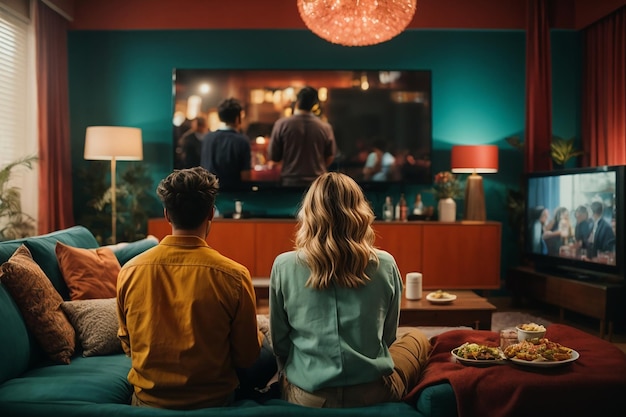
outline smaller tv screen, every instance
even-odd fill
[[[602,167],[594,168],[530,174],[527,179],[527,223],[525,240],[526,252],[543,266],[570,266],[614,272],[622,269],[623,258],[617,253],[624,241],[620,229],[624,228],[622,216],[617,214],[623,210],[623,174],[622,167]]]

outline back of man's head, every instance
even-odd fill
[[[591,205],[590,207],[593,214],[593,215],[598,217],[602,215],[603,213],[604,208],[602,203],[597,201],[594,201]]]
[[[169,219],[173,226],[178,229],[188,230],[197,228],[212,212],[219,186],[217,177],[201,166],[187,169],[176,170],[160,182],[157,188],[157,193],[167,211]]]
[[[298,92],[297,97],[296,108],[301,110],[310,111],[314,105],[318,103],[318,93],[316,89],[309,86],[304,87]]]
[[[223,100],[218,107],[218,114],[219,118],[222,122],[231,124],[236,122],[238,117],[241,117],[241,113],[243,109],[240,103],[237,99],[233,98]]]

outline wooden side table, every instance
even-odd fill
[[[449,290],[448,292],[457,296],[457,299],[448,304],[434,304],[426,299],[427,291],[425,291],[422,299],[418,300],[408,300],[403,296],[401,307],[400,320],[400,326],[468,326],[478,330],[490,330],[492,314],[496,309],[494,305],[488,302],[486,298],[478,296],[474,291],[465,290]]]

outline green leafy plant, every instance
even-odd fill
[[[19,188],[10,184],[14,170],[20,168],[32,169],[33,165],[37,160],[37,156],[27,156],[9,163],[0,169],[0,240],[10,240],[34,235],[36,231],[35,222],[33,218],[27,214],[22,212],[21,199],[21,192]]]
[[[153,182],[148,173],[146,164],[129,162],[123,171],[118,175],[116,201],[117,232],[116,241],[135,241],[146,237],[147,221],[150,216],[149,210],[154,206],[153,188]],[[88,169],[79,170],[78,177],[81,186],[82,194],[87,200],[85,206],[76,217],[80,223],[89,229],[101,244],[108,243],[111,232],[111,217],[112,189],[107,179],[109,163],[98,161],[92,161]]]
[[[553,135],[550,145],[550,156],[556,165],[563,166],[572,158],[584,155],[584,152],[575,148],[575,138],[565,139]],[[524,142],[517,136],[513,136],[505,139],[511,146],[518,150],[523,151],[524,147]]]
[[[564,166],[569,159],[579,156],[584,154],[584,151],[576,150],[574,143],[574,138],[568,139],[564,139],[559,137],[553,136],[551,144],[551,156],[554,162],[559,165]]]

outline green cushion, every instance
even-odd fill
[[[4,285],[0,284],[0,323],[2,323],[2,329],[0,332],[0,384],[5,381],[21,374],[27,370],[30,362],[30,352],[34,342],[31,338],[18,307],[7,290]]]
[[[21,239],[17,240],[6,241],[0,242],[0,263],[6,262],[21,245],[23,243],[27,240],[25,239]]]
[[[91,404],[79,402],[61,402],[52,404],[34,403],[0,403],[0,415],[4,416],[35,417],[47,416],[80,417],[124,417],[128,416],[147,417],[296,417],[379,417],[383,416],[404,417],[413,417],[417,415],[415,409],[406,403],[387,403],[364,408],[324,409],[310,408],[293,405],[280,400],[272,400],[262,405],[250,400],[238,402],[232,406],[183,411],[159,409],[146,407],[136,407],[120,404]]]
[[[64,300],[70,300],[69,291],[61,273],[55,251],[56,242],[59,241],[70,246],[88,249],[97,248],[99,244],[91,232],[83,226],[76,226],[43,235],[27,238],[25,242],[35,261],[49,278],[55,288]]]
[[[146,238],[133,242],[131,242],[122,246],[113,246],[112,249],[117,258],[119,262],[122,266],[131,259],[137,255],[159,244],[157,238]]]
[[[130,359],[123,354],[89,357],[74,356],[70,365],[50,365],[33,368],[20,376],[7,381],[0,386],[0,404],[12,403],[16,404],[23,403],[43,404],[47,405],[57,403],[130,403],[132,389],[127,380],[127,375],[130,368]],[[0,408],[0,415],[5,415]],[[63,415],[52,413],[48,415]]]
[[[426,387],[419,395],[416,403],[418,416],[423,417],[457,417],[457,409],[456,398],[452,386],[448,383],[442,383]]]

